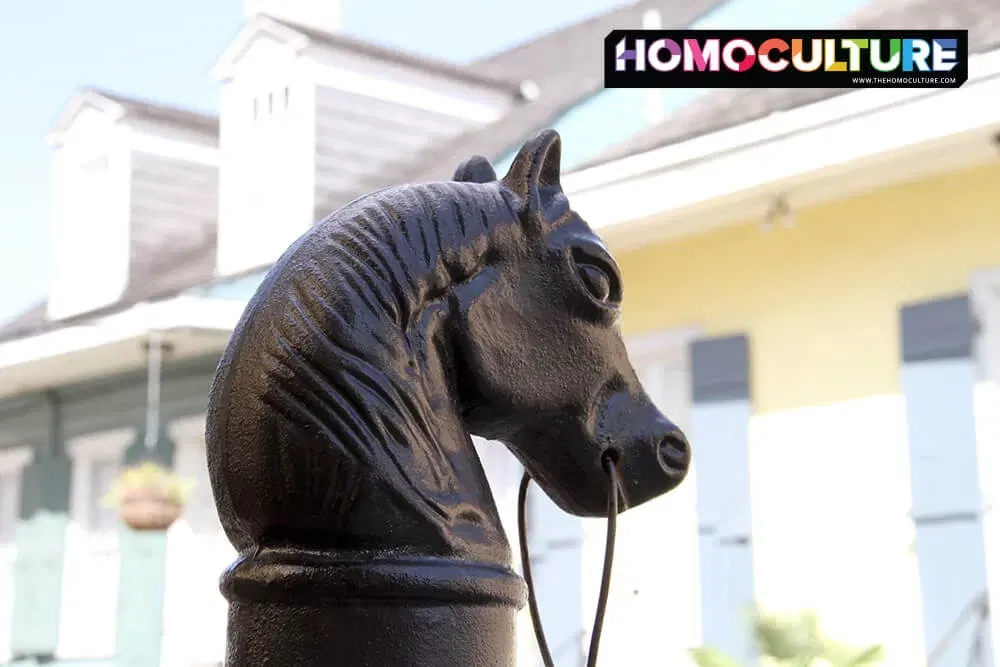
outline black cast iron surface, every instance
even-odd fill
[[[219,364],[210,394],[206,436],[211,482],[223,527],[240,555],[221,580],[230,607],[227,666],[323,667],[327,666],[508,667],[514,664],[515,615],[525,602],[525,582],[511,570],[511,551],[469,433],[504,442],[558,506],[578,516],[604,516],[609,488],[601,457],[614,450],[624,510],[674,489],[686,474],[691,454],[682,433],[650,402],[630,364],[618,326],[622,293],[620,272],[604,244],[570,207],[560,185],[560,138],[548,129],[526,143],[501,181],[485,158],[472,157],[457,169],[454,182],[397,186],[362,197],[316,225],[283,254],[252,298]]]

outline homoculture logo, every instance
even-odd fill
[[[744,31],[730,30],[614,30],[605,38],[605,88],[733,87],[792,88],[808,87],[823,88],[958,88],[968,79],[968,30],[895,31],[887,30]]]

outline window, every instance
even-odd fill
[[[284,89],[284,107],[287,111],[288,107],[289,109],[290,90],[287,85]]]
[[[104,506],[103,500],[119,471],[119,464],[126,449],[135,441],[136,433],[132,427],[86,434],[70,439],[66,444],[66,451],[73,463],[70,491],[70,528],[66,533],[59,633],[56,656],[61,659],[105,658],[115,653],[119,584],[121,578],[119,544],[118,517],[114,508]]]
[[[1000,442],[1000,266],[976,272],[972,278],[970,289],[974,319],[977,325],[976,344],[976,357],[979,368],[978,381],[974,389],[975,412],[981,491],[986,507],[995,506],[1000,483],[997,447]]]
[[[693,469],[685,483],[664,496],[630,509],[619,518],[616,539],[614,584],[611,589],[609,607],[616,609],[615,618],[609,618],[601,647],[623,664],[641,664],[645,655],[663,655],[661,664],[685,664],[686,649],[700,642],[699,615],[700,596],[698,520],[696,506],[696,481]],[[690,387],[688,349],[697,332],[687,329],[662,331],[632,338],[627,341],[630,359],[648,396],[663,414],[683,430],[690,426]],[[599,520],[589,520],[585,540],[586,572],[598,571],[603,556],[606,524]],[[586,618],[590,616],[597,600],[597,579],[586,579],[583,584],[590,592],[585,598]],[[687,572],[693,576],[678,578],[650,576],[658,572]],[[663,627],[672,627],[669,638],[657,631]]]
[[[170,426],[170,436],[175,444],[174,467],[176,474],[195,483],[181,519],[169,533],[163,608],[163,665],[222,665],[224,661],[228,604],[220,592],[218,583],[220,574],[234,562],[236,554],[221,528],[212,494],[204,441],[204,414],[174,420]],[[198,614],[192,614],[191,609],[198,609]]]
[[[980,367],[980,379],[991,382],[1000,387],[1000,266],[979,271],[972,277],[970,293],[973,309],[973,313],[978,325],[976,354]]]
[[[32,456],[32,450],[26,446],[13,448],[0,449],[0,550],[14,545],[14,538],[15,528],[20,512],[21,479],[23,468],[29,464]]]
[[[120,462],[127,447],[135,440],[135,430],[127,428],[82,436],[71,441],[67,446],[67,451],[73,462],[73,478],[71,484],[71,519],[91,537],[99,537],[98,542],[102,544],[117,536],[118,517],[115,508],[106,506],[104,500],[111,488],[121,468]]]
[[[12,632],[14,625],[14,603],[13,596],[15,577],[15,562],[16,556],[15,529],[20,511],[20,495],[22,470],[31,461],[32,451],[30,447],[17,447],[13,448],[0,448],[0,663],[10,659]]]
[[[116,530],[118,519],[116,509],[105,505],[104,498],[110,490],[119,471],[119,464],[112,460],[93,460],[90,465],[90,489],[87,513],[88,528],[94,533],[107,533]]]
[[[488,482],[504,528],[508,535],[517,535],[517,503],[518,486],[523,470],[520,463],[502,442],[486,440],[473,435],[473,442]],[[529,522],[533,515],[529,514]]]
[[[20,472],[0,472],[0,547],[12,545],[14,541],[14,533],[20,507]]]

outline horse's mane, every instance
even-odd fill
[[[449,367],[450,350],[440,348],[437,327],[446,326],[451,288],[475,277],[493,258],[498,240],[521,233],[509,192],[497,184],[435,183],[388,188],[357,200],[317,225],[278,260],[251,301],[220,364],[213,387],[213,404],[225,407],[209,414],[210,464],[223,475],[269,475],[284,480],[279,485],[261,478],[261,488],[273,489],[274,498],[235,498],[213,478],[221,507],[236,507],[233,518],[249,515],[273,516],[274,524],[294,516],[300,531],[340,529],[370,501],[371,487],[376,484],[401,516],[437,525],[453,524],[458,512],[464,521],[483,522],[469,493],[459,482],[483,474],[465,466],[478,466],[464,430],[441,432],[461,424],[441,424],[441,414],[458,414],[453,390],[430,383],[434,368]],[[242,549],[275,527],[262,524],[240,526],[248,534],[232,540]],[[233,444],[241,442],[253,451],[244,467]]]

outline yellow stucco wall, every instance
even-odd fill
[[[902,303],[967,291],[972,270],[1000,265],[1000,165],[991,165],[886,189],[796,213],[795,226],[763,232],[758,224],[742,225],[616,255],[625,281],[623,328],[628,335],[698,324],[709,333],[748,332],[751,338],[755,411],[761,413],[897,392],[899,375],[898,308]]]

